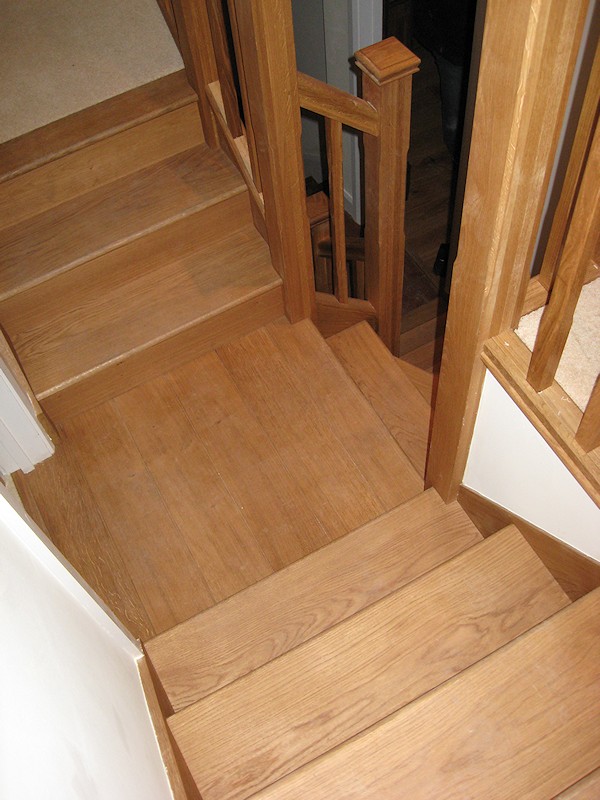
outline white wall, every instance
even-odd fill
[[[544,530],[583,553],[600,561],[600,510],[509,396],[490,373],[486,373],[480,405],[463,482],[466,486]]]
[[[16,513],[0,487],[0,713],[0,797],[7,800],[165,800],[172,797],[148,713],[136,665],[140,653],[137,646],[75,578],[40,531]]]

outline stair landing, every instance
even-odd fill
[[[294,325],[279,320],[65,421],[55,456],[18,480],[27,508],[75,567],[137,637],[145,641],[367,523],[421,493],[424,481],[312,324],[307,321]]]

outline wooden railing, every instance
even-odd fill
[[[578,0],[545,0],[536,12],[525,6],[510,11],[502,2],[488,5],[460,243],[452,290],[427,477],[447,501],[455,497],[464,472],[485,366],[496,378],[594,500],[600,504],[600,395],[599,380],[583,413],[555,379],[583,284],[598,277],[597,253],[600,224],[600,135],[597,130],[600,94],[600,60],[597,52],[583,85],[587,85],[566,167],[562,169],[562,187],[546,243],[539,233],[542,228],[542,213],[557,153],[577,57],[581,45],[587,4]],[[522,314],[544,306],[535,346],[530,351],[514,332]],[[545,247],[540,274],[532,278],[530,272],[535,247]],[[496,116],[485,100],[492,98],[502,114]],[[598,341],[590,341],[589,348],[598,348]],[[497,67],[502,53],[503,69]],[[520,58],[527,46],[527,58]]]
[[[383,341],[394,351],[399,345],[404,251],[404,213],[406,168],[410,122],[411,78],[420,61],[394,38],[356,52],[356,63],[362,73],[363,96],[362,100],[296,71],[290,0],[228,0],[226,5],[220,0],[171,0],[180,46],[190,79],[199,96],[199,106],[208,145],[225,147],[248,184],[255,223],[270,246],[273,263],[283,279],[286,313],[293,322],[310,316],[327,331],[340,329],[361,319],[374,320]],[[300,107],[324,116],[327,142],[331,251],[334,267],[334,295],[316,293],[301,148]],[[352,297],[349,289],[344,218],[344,194],[342,164],[342,126],[354,128],[364,135],[364,184],[365,206],[364,257],[364,298]]]

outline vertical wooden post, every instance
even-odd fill
[[[218,137],[217,128],[206,92],[206,87],[218,79],[217,63],[213,46],[206,0],[172,0],[172,6],[177,28],[180,49],[184,63],[188,80],[198,95],[198,105],[206,142],[211,147],[218,147]]]
[[[454,268],[447,325],[427,471],[427,483],[432,484],[447,503],[455,499],[463,477],[473,432],[485,370],[481,357],[484,341],[511,327],[519,313],[523,281],[529,279],[529,272],[588,4],[579,0],[538,0],[534,3],[507,3],[503,0],[488,0],[458,253]]]
[[[316,315],[316,306],[309,226],[306,209],[306,200],[301,147],[301,131],[295,54],[290,0],[245,0],[235,3],[239,40],[243,61],[265,206],[266,225],[273,263],[283,279],[286,313],[292,322]]]
[[[380,136],[364,135],[365,210],[365,240],[367,272],[366,299],[370,301],[377,311],[379,336],[393,353],[397,354],[399,350],[404,262],[405,236],[404,229],[407,158],[410,134],[410,113],[412,76],[418,69],[420,60],[393,37],[356,52],[356,61],[363,74],[363,98],[372,104],[380,114]]]

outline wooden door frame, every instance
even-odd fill
[[[455,265],[427,473],[427,483],[434,486],[447,503],[456,498],[464,472],[474,427],[485,370],[480,357],[484,341],[515,324],[521,308],[547,192],[588,7],[588,0],[534,0],[525,4],[519,0],[488,0],[458,253]]]

